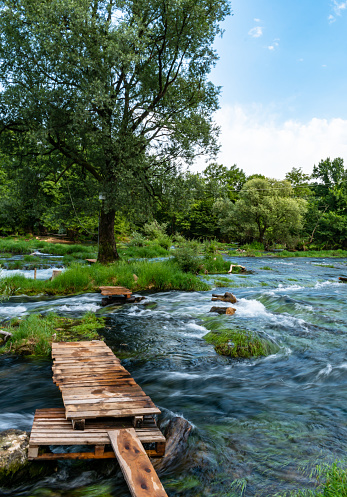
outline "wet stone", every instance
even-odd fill
[[[27,457],[29,441],[29,435],[27,432],[15,429],[9,429],[4,431],[0,432],[0,486],[7,487],[17,484],[21,484],[54,472],[56,465],[49,462],[29,462]]]

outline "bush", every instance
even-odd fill
[[[131,240],[129,241],[127,245],[130,247],[141,247],[145,246],[146,242],[146,240],[144,236],[139,233],[135,231],[136,232],[132,232],[131,236]]]
[[[174,255],[174,260],[177,264],[180,269],[185,272],[197,273],[202,263],[202,262],[198,255],[197,249],[195,245],[191,243],[187,244],[181,247],[176,249]]]
[[[154,240],[164,236],[166,236],[167,223],[165,223],[159,224],[155,219],[155,221],[148,223],[145,224],[143,229],[145,233],[148,237],[149,239]]]
[[[206,256],[214,255],[217,253],[218,245],[216,240],[205,240],[203,244],[203,251]]]
[[[161,236],[157,239],[153,241],[155,241],[163,248],[167,250],[171,247],[172,243],[172,241],[170,237],[168,236],[162,235],[164,236]]]

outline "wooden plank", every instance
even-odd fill
[[[160,414],[161,411],[156,407],[140,407],[132,409],[114,409],[116,410],[101,409],[93,411],[88,411],[90,410],[76,412],[72,411],[66,412],[66,419],[83,418],[87,419],[92,418],[102,418],[108,416],[112,416],[120,418],[128,416],[144,415],[149,414]]]
[[[124,287],[120,286],[100,286],[99,289],[101,290],[101,294],[105,296],[120,295],[125,295],[130,296],[132,295],[132,291]]]
[[[112,447],[115,453],[130,491],[133,497],[168,497],[146,453],[133,428],[127,429],[115,430],[108,432]]]

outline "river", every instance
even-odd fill
[[[232,291],[238,299],[235,316],[210,316],[211,296],[216,290],[188,293],[174,291],[148,294],[146,300],[154,305],[145,308],[143,303],[105,310],[101,308],[101,294],[87,294],[74,297],[14,297],[0,304],[0,321],[34,312],[47,312],[52,310],[67,316],[79,316],[89,310],[108,316],[103,334],[108,345],[123,358],[123,364],[145,391],[162,410],[164,419],[180,414],[194,425],[187,448],[175,465],[159,474],[169,496],[199,497],[266,496],[284,495],[291,490],[312,488],[311,472],[315,465],[343,458],[347,448],[347,354],[345,344],[347,333],[347,285],[338,281],[338,276],[347,274],[346,259],[278,258],[243,258],[236,259],[254,274],[228,276],[229,282],[217,292]],[[0,429],[15,428],[30,430],[35,408],[62,406],[59,390],[52,383],[51,361],[0,357]],[[130,497],[120,473],[110,477],[101,474],[91,466],[80,470],[77,463],[62,462],[54,475],[31,484],[3,492],[9,496],[66,497],[95,496]],[[263,334],[278,344],[279,352],[268,357],[249,360],[234,360],[216,355],[213,347],[201,338],[207,333],[206,324],[212,319]]]

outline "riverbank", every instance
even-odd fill
[[[16,319],[11,321],[2,327],[6,332],[11,333],[11,337],[0,347],[0,354],[9,354],[42,357],[50,357],[52,342],[73,341],[101,339],[98,330],[104,329],[104,319],[96,317],[94,313],[89,312],[79,319],[75,319],[59,316],[54,313],[50,313],[44,316],[37,314],[33,314],[23,319]],[[1,344],[1,334],[0,336],[0,346]]]

